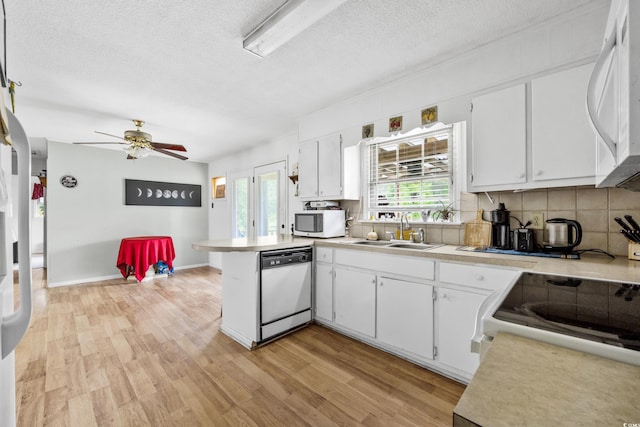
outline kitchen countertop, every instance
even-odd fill
[[[253,239],[241,238],[234,239],[204,240],[192,243],[192,248],[199,251],[220,252],[248,252],[274,250],[298,247],[313,246],[315,239],[310,238],[286,235],[261,237]]]
[[[482,425],[487,426],[542,425],[618,426],[640,422],[640,367],[630,365],[505,333],[498,333],[474,376],[454,410],[454,426]]]
[[[529,272],[549,274],[634,283],[640,283],[640,261],[632,261],[623,256],[616,256],[614,260],[605,255],[589,254],[583,254],[581,259],[568,259],[502,254],[483,252],[473,252],[458,250],[460,246],[446,245],[427,250],[418,250],[349,244],[362,239],[353,238],[349,239],[330,239],[316,240],[316,246],[327,246],[337,248],[359,250],[409,256],[416,256],[444,261],[484,264],[518,269]]]
[[[445,245],[427,250],[419,250],[350,244],[356,241],[364,240],[359,238],[349,238],[317,239],[286,235],[287,236],[265,237],[251,240],[243,239],[205,240],[193,243],[192,247],[196,250],[218,252],[235,252],[275,250],[313,245],[345,249],[421,257],[445,261],[492,265],[517,269],[530,272],[634,283],[640,283],[640,261],[632,261],[623,256],[618,256],[613,260],[604,255],[583,254],[581,260],[565,259],[464,251],[458,250],[459,246]]]

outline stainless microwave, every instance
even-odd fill
[[[308,237],[323,238],[340,237],[345,236],[345,210],[310,210],[301,212],[294,213],[294,235]]]

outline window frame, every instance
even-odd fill
[[[365,194],[365,217],[372,221],[398,221],[398,214],[410,213],[409,220],[416,222],[434,221],[428,213],[450,206],[456,214],[459,210],[460,191],[458,187],[456,178],[462,172],[460,155],[465,138],[462,131],[465,127],[465,122],[448,125],[438,123],[427,128],[417,128],[403,134],[398,134],[387,137],[378,137],[367,140],[364,160],[364,181],[363,190]],[[398,185],[403,182],[427,182],[438,178],[429,178],[430,173],[424,170],[413,178],[398,178],[375,182],[371,167],[378,166],[377,161],[372,161],[372,155],[377,155],[376,148],[383,144],[399,144],[420,138],[424,139],[445,132],[449,133],[449,137],[447,150],[448,154],[448,170],[444,176],[447,180],[447,199],[441,199],[443,205],[431,197],[430,203],[419,203],[430,200],[423,198],[417,200],[419,204],[412,206],[402,206],[408,199],[396,200],[397,205],[391,206],[387,209],[382,209],[373,198],[378,193],[373,190],[375,185],[396,183]],[[400,167],[401,161],[408,162],[406,158],[401,160],[396,147],[396,167]],[[423,166],[426,158],[423,147],[422,155],[418,158]],[[380,212],[389,212],[388,217],[379,217]],[[459,218],[455,214],[448,222],[455,222]]]

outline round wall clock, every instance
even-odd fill
[[[78,182],[76,178],[74,176],[70,175],[65,175],[60,178],[60,182],[63,187],[69,188],[73,188],[77,186]]]

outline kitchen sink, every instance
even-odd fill
[[[405,243],[391,243],[386,246],[392,248],[412,249],[417,250],[426,250],[431,249],[442,246],[444,245],[440,244],[415,243],[414,243],[409,242]]]
[[[389,241],[379,240],[378,241],[372,240],[361,240],[363,241],[350,242],[350,244],[362,245],[379,246],[385,246],[389,245]]]
[[[427,250],[442,246],[442,244],[436,244],[420,243],[391,241],[380,240],[376,241],[370,240],[361,240],[363,241],[349,242],[349,244],[357,245],[374,246],[378,246],[390,248],[410,249],[417,250]]]

